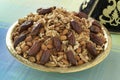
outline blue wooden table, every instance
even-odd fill
[[[55,6],[63,7],[71,11],[78,11],[80,5],[83,0],[45,0],[44,1],[42,0],[36,1],[38,0],[0,0],[0,80],[120,80],[120,35],[112,34],[112,48],[110,53],[108,57],[102,62],[98,65],[90,69],[79,72],[74,73],[62,74],[58,73],[54,73],[48,72],[50,73],[35,70],[28,67],[24,65],[19,62],[13,57],[11,56],[6,47],[5,39],[7,31],[11,24],[15,22],[18,18],[22,17],[31,12],[35,12],[36,9],[40,7],[44,7]]]

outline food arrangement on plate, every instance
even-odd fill
[[[86,64],[91,65],[90,67],[91,67],[97,64],[103,60],[108,54],[110,50],[111,46],[111,39],[106,29],[97,21],[92,18],[89,18],[85,13],[79,12],[80,13],[73,12],[69,12],[66,10],[62,8],[51,7],[46,9],[41,8],[37,9],[37,13],[31,13],[26,16],[26,17],[19,19],[17,23],[11,28],[10,29],[7,35],[6,40],[8,48],[15,57],[19,57],[22,59],[18,59],[26,65],[32,64],[36,66],[32,67],[38,69],[42,70],[44,66],[46,69],[42,71],[44,71],[63,72],[73,72],[83,70],[85,69],[85,66],[87,66],[86,69],[89,68]],[[58,71],[63,68],[63,71]],[[11,41],[10,42],[10,43],[7,42]],[[26,63],[29,62],[29,64]]]

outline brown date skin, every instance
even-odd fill
[[[32,30],[31,35],[34,36],[38,35],[41,28],[43,28],[43,27],[42,23],[39,23],[35,25],[34,26]]]
[[[14,48],[21,42],[26,38],[27,34],[28,33],[23,33],[19,35],[17,39],[15,39],[14,44]]]
[[[70,24],[71,28],[76,32],[79,34],[82,32],[82,29],[80,25],[75,21],[71,21]]]
[[[69,31],[67,34],[68,41],[70,45],[74,46],[75,44],[75,37],[72,31]]]
[[[20,33],[24,31],[25,30],[26,30],[33,25],[33,21],[31,20],[27,21],[26,21],[20,25],[20,30],[19,31]]]
[[[35,56],[39,51],[41,47],[40,46],[41,42],[40,41],[36,41],[32,46],[29,51],[28,54],[28,55],[33,56]]]
[[[86,43],[86,47],[88,51],[92,56],[96,57],[98,55],[95,47],[92,43],[88,42]]]
[[[101,26],[99,22],[95,20],[95,21],[91,24],[96,26],[100,28],[101,28]]]
[[[76,16],[78,16],[80,18],[86,18],[87,20],[88,16],[88,15],[83,12],[79,12]]]
[[[74,66],[75,66],[77,61],[76,60],[74,57],[73,53],[70,49],[70,51],[67,51],[66,54],[68,61]]]
[[[43,51],[40,61],[40,64],[44,65],[44,64],[48,62],[50,58],[50,51],[48,50],[44,50],[46,51]]]
[[[98,36],[94,33],[90,33],[90,40],[97,44],[98,45],[102,46],[106,41],[104,37],[100,37]]]
[[[54,37],[52,38],[53,44],[54,48],[55,46],[56,51],[60,51],[61,49],[61,47],[62,43],[60,39],[56,37]]]
[[[94,33],[99,33],[101,31],[100,28],[94,25],[93,24],[90,28],[90,31]]]

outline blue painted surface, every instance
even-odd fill
[[[31,12],[35,12],[35,9],[39,8],[37,7],[40,6],[40,7],[42,6],[44,7],[53,5],[54,4],[60,6],[62,6],[68,9],[69,10],[71,10],[71,7],[68,6],[69,4],[72,5],[74,4],[76,6],[71,6],[74,7],[73,10],[77,5],[79,6],[77,2],[72,2],[73,0],[70,1],[73,3],[66,2],[69,0],[63,1],[65,0],[52,0],[54,1],[47,0],[43,1],[24,0],[18,1],[20,0],[0,0],[0,37],[0,80],[120,80],[120,43],[120,35],[116,35],[112,34],[112,45],[113,43],[112,49],[109,56],[102,62],[98,65],[90,69],[80,72],[66,74],[54,73],[50,73],[35,70],[28,67],[24,65],[19,62],[13,57],[11,55],[8,51],[5,44],[5,39],[7,31],[11,24],[17,20],[19,18],[26,15],[27,13]],[[46,2],[45,1],[50,1],[48,2],[44,3]],[[30,1],[29,3],[28,5],[28,1]],[[54,2],[57,1],[59,2]],[[32,5],[33,3],[33,7]],[[44,4],[41,4],[42,3]]]

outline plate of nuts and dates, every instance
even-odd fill
[[[69,12],[63,8],[50,7],[50,8],[45,9],[41,8],[37,9],[36,13],[31,13],[15,22],[9,29],[7,33],[6,40],[6,44],[8,49],[13,56],[18,60],[24,64],[32,68],[43,71],[52,72],[68,73],[73,72],[81,71],[92,67],[96,65],[105,59],[109,53],[111,48],[111,38],[109,33],[107,29],[96,20],[92,18],[87,16],[85,13],[79,12],[80,13],[73,12]]]

